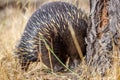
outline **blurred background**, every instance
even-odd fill
[[[80,8],[84,10],[88,13],[89,13],[89,0],[0,0],[0,20],[5,16],[9,14],[10,12],[9,11],[5,11],[6,9],[7,8],[11,10],[13,8],[18,8],[24,11],[27,11],[25,10],[31,6],[32,8],[36,8],[37,9],[41,4],[54,1],[63,1],[71,3],[76,5]]]

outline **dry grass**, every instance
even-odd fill
[[[6,7],[4,10],[0,11],[0,80],[83,80],[86,76],[91,80],[101,80],[101,76],[98,75],[98,74],[93,71],[91,76],[90,72],[89,74],[87,71],[88,68],[87,65],[83,64],[79,65],[81,66],[77,68],[72,72],[60,73],[55,73],[51,72],[48,70],[40,63],[35,63],[31,64],[29,70],[26,72],[22,71],[18,62],[17,59],[14,58],[14,54],[15,46],[19,41],[21,34],[22,34],[26,24],[28,20],[31,15],[35,10],[35,7],[31,7],[27,8],[25,13],[23,13],[20,9],[11,7]],[[108,74],[105,78],[105,80],[119,80],[120,78],[120,69],[118,65],[118,57],[117,59],[115,54],[115,59],[114,62],[112,69],[114,71],[110,72],[108,70]],[[82,74],[79,72],[83,71],[83,73]],[[90,9],[87,9],[88,13],[89,12],[88,10]],[[45,69],[43,72],[44,67]],[[82,6],[84,5],[82,4],[81,4]],[[86,6],[85,4],[84,6]],[[115,53],[117,54],[117,52]]]

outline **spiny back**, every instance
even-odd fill
[[[29,61],[37,61],[38,59],[38,54],[41,53],[42,53],[42,58],[44,63],[48,66],[50,66],[49,61],[48,51],[45,46],[44,42],[40,39],[39,35],[42,35],[46,40],[50,47],[53,47],[54,49],[55,54],[62,60],[64,64],[67,57],[68,56],[72,57],[71,56],[75,55],[75,57],[73,59],[78,57],[79,56],[77,52],[68,28],[68,23],[71,23],[76,34],[78,41],[81,46],[83,53],[85,53],[85,43],[84,39],[86,35],[86,32],[87,24],[84,18],[83,19],[84,14],[81,10],[77,9],[74,5],[68,3],[62,2],[51,2],[53,3],[49,3],[42,6],[31,16],[27,24],[24,32],[21,39],[19,44],[17,48],[17,54],[20,59],[20,62],[24,65],[22,66],[26,65],[26,62]],[[53,64],[57,61],[53,56],[52,59]],[[52,67],[59,66],[60,66],[59,62],[57,62],[55,66],[53,65],[54,66]],[[40,40],[41,44],[39,46],[39,42]],[[51,44],[51,42],[53,46],[49,45]],[[50,39],[52,39],[52,43],[51,40]],[[38,49],[41,48],[41,50]]]

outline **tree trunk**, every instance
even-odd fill
[[[95,71],[96,72],[100,74],[105,75],[107,71],[107,70],[111,68],[113,64],[114,58],[115,57],[112,57],[117,55],[117,58],[120,54],[120,0],[90,0],[90,28],[88,29],[86,43],[87,41],[87,61],[88,65],[93,67]]]

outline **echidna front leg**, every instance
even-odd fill
[[[63,41],[62,42],[62,38],[59,36],[55,36],[57,37],[51,37],[51,39],[46,38],[48,37],[44,38],[47,39],[46,44],[47,42],[48,46],[45,45],[45,43],[46,42],[41,42],[41,54],[42,56],[41,57],[44,64],[50,68],[53,69],[54,72],[59,71],[60,71],[64,68],[62,64],[61,64],[57,58],[58,57],[62,62],[63,63],[65,64],[67,57],[66,59],[66,54],[65,47],[66,47]],[[48,47],[50,48],[48,50],[47,46]],[[56,54],[56,58],[55,56]]]

